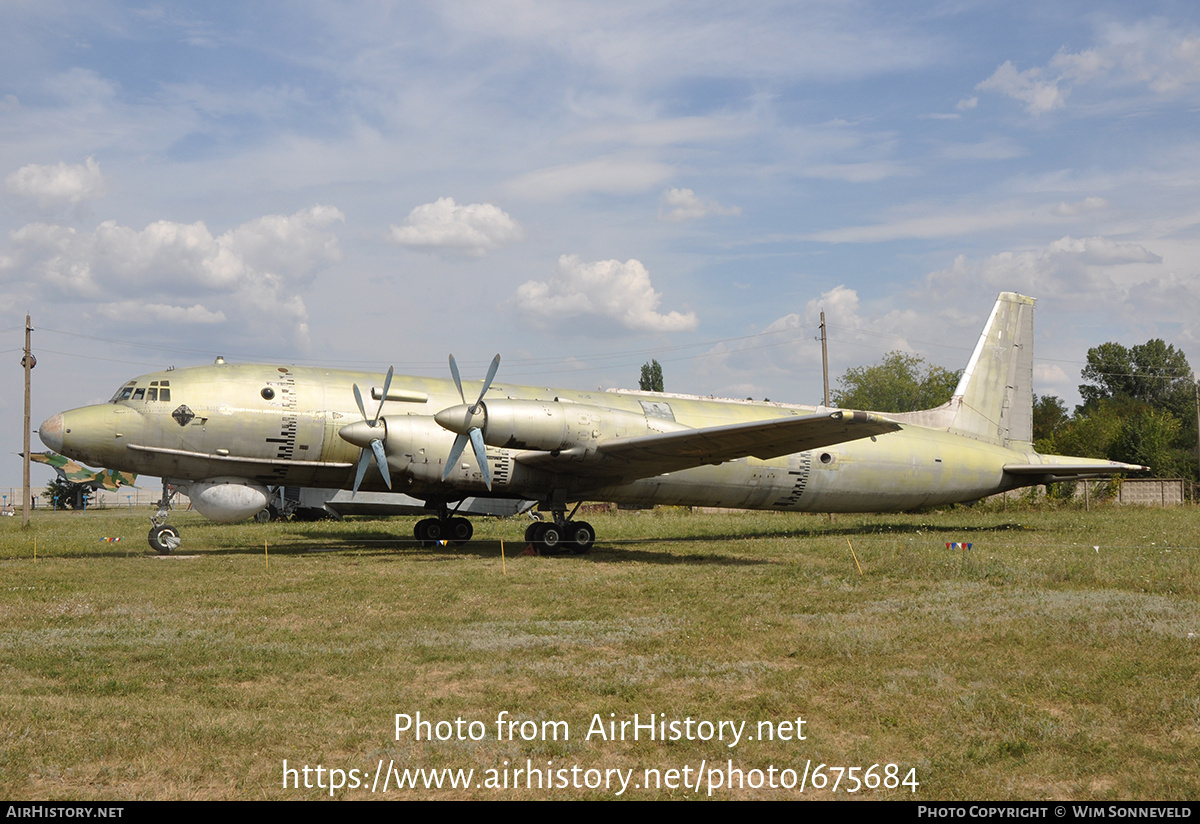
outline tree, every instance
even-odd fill
[[[1128,349],[1113,341],[1088,350],[1087,363],[1080,375],[1087,383],[1078,386],[1084,402],[1080,410],[1089,411],[1105,398],[1136,400],[1144,404],[1169,411],[1181,420],[1194,415],[1193,375],[1184,353],[1160,339],[1154,339]]]
[[[1106,418],[1110,421],[1104,428],[1110,436],[1102,445],[1092,440],[1093,449],[1103,449],[1103,457],[1149,466],[1157,477],[1196,475],[1195,447],[1197,439],[1194,378],[1184,353],[1159,338],[1128,349],[1113,341],[1090,349],[1081,377],[1088,382],[1078,387],[1084,403],[1076,409],[1076,419]]]
[[[655,359],[650,362],[642,365],[639,381],[639,386],[642,391],[664,392],[663,375],[661,366]]]
[[[851,368],[838,380],[840,388],[832,393],[832,400],[838,407],[883,412],[907,412],[937,407],[950,399],[961,375],[961,371],[951,371],[938,366],[927,365],[922,357],[894,350],[885,356],[881,363],[873,366]]]
[[[1033,403],[1032,433],[1035,447],[1039,452],[1048,453],[1054,453],[1054,448],[1043,449],[1037,446],[1039,442],[1052,444],[1057,433],[1063,425],[1069,421],[1069,414],[1062,399],[1053,395],[1046,395],[1040,396],[1033,394]]]
[[[48,484],[43,496],[49,502],[57,508],[84,509],[93,488],[85,484],[78,484],[70,482],[60,477],[56,478]]]

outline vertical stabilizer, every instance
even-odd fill
[[[1009,292],[1000,295],[950,402],[953,416],[949,429],[952,433],[1005,446],[1028,447],[1032,439],[1033,298]]]

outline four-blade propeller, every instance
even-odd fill
[[[357,384],[353,384],[353,393],[359,410],[368,429],[366,435],[370,439],[363,446],[358,463],[352,492],[357,492],[363,479],[372,454],[373,454],[380,473],[389,489],[391,489],[391,481],[383,442],[386,437],[386,422],[380,418],[383,406],[386,401],[393,375],[393,368],[389,367],[383,386],[380,402],[374,417],[368,419],[361,392]],[[361,429],[362,423],[349,425]],[[375,433],[375,429],[382,429],[379,433]],[[357,442],[360,438],[356,438],[350,442]]]
[[[464,406],[454,410],[465,408],[461,425],[454,428],[458,433],[447,459],[443,476],[443,481],[447,479],[463,452],[467,441],[471,442],[476,459],[487,487],[491,491],[492,480],[481,429],[486,423],[486,409],[482,399],[489,389],[500,364],[501,355],[497,354],[491,363],[477,400],[467,408],[460,375],[453,353],[449,357],[450,370]],[[452,410],[444,410],[443,414]]]

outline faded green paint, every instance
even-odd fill
[[[696,430],[787,419],[786,432],[820,426],[837,416],[822,408],[639,392],[593,392],[493,383],[485,399],[497,410],[496,430],[485,436],[495,477],[491,495],[543,500],[584,500],[839,512],[894,510],[964,501],[1062,476],[1108,474],[1137,468],[1105,461],[1037,455],[1030,446],[1033,300],[1007,293],[999,299],[952,400],[938,409],[906,414],[845,416],[845,434],[821,436],[826,446],[787,454],[751,425],[749,457],[662,473],[653,463]],[[265,484],[350,488],[360,449],[337,435],[342,427],[362,421],[351,388],[356,384],[380,391],[381,375],[365,372],[257,364],[220,364],[143,375],[127,386],[170,385],[170,401],[118,396],[113,402],[69,411],[42,424],[42,436],[47,445],[86,462],[183,481],[229,478]],[[397,491],[441,501],[488,493],[470,450],[443,480],[444,462],[456,436],[433,419],[441,411],[443,423],[468,414],[452,380],[396,375],[383,408],[385,454]],[[363,489],[384,489],[378,470],[369,470]],[[686,451],[673,456],[672,468],[687,465]],[[630,455],[642,442],[653,455]]]

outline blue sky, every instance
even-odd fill
[[[238,359],[355,366],[442,375],[451,350],[470,375],[501,352],[503,379],[587,388],[635,385],[641,362],[659,359],[670,391],[816,403],[821,393],[817,314],[827,311],[832,377],[900,348],[952,369],[962,367],[998,291],[1015,290],[1038,298],[1035,390],[1074,401],[1087,348],[1112,339],[1131,345],[1159,336],[1197,358],[1200,309],[1200,9],[1191,3],[889,3],[461,2],[124,3],[41,0],[0,5],[0,346],[12,360],[0,421],[19,444],[21,327],[27,311],[36,325],[35,424],[55,411],[106,399],[123,380],[152,369]]]

